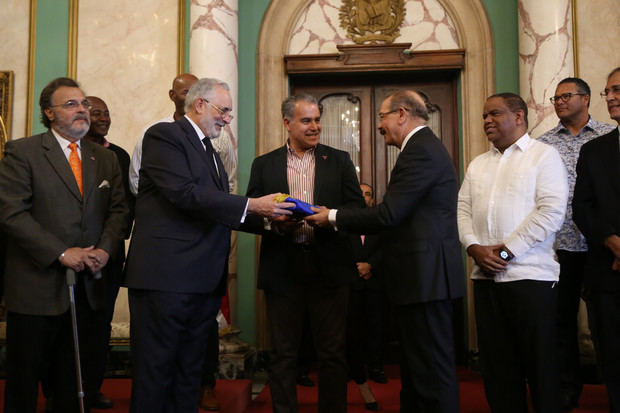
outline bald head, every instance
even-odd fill
[[[175,120],[181,117],[185,114],[184,108],[186,95],[191,87],[198,79],[194,74],[185,73],[179,75],[173,80],[172,87],[169,91],[169,96],[171,100],[175,103],[175,108],[176,108],[174,116]]]

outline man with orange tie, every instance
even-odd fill
[[[7,341],[6,384],[4,412],[36,413],[38,382],[44,375],[49,381],[54,399],[52,412],[79,412],[68,290],[65,277],[66,269],[71,268],[78,274],[75,292],[80,339],[85,345],[97,332],[90,331],[104,311],[103,280],[93,275],[102,272],[106,278],[106,263],[114,256],[128,224],[128,212],[118,162],[114,153],[94,143],[81,139],[89,130],[90,122],[88,101],[76,82],[68,78],[56,78],[41,91],[40,102],[42,123],[48,128],[47,132],[7,143],[0,167],[0,228],[6,235],[5,297],[7,310]],[[87,360],[82,360],[84,367],[89,364]]]

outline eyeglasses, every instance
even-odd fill
[[[206,99],[202,98],[203,101],[215,109],[221,116],[224,119],[228,118],[228,121],[232,121],[234,117],[229,109],[223,109],[220,107],[210,102]]]
[[[620,84],[618,85],[614,85],[609,88],[603,89],[605,90],[601,92],[600,95],[602,98],[606,98],[611,91],[612,95],[616,96],[620,95]]]
[[[81,106],[89,111],[92,107],[89,101],[85,99],[80,102],[72,99],[62,104],[56,105],[52,105],[49,107],[56,107],[60,106],[65,109],[70,110],[75,110],[80,106]]]
[[[565,103],[569,101],[572,97],[577,95],[579,96],[583,96],[587,94],[581,93],[565,93],[563,94],[554,96],[549,98],[550,100],[553,104],[558,103],[559,99],[560,100]]]
[[[409,111],[409,109],[405,107],[401,107],[387,112],[380,112],[379,111],[378,116],[381,121],[384,117],[390,114],[398,112],[401,108],[406,111]]]

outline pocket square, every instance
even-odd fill
[[[100,184],[98,187],[100,189],[106,188],[110,188],[110,185],[108,181],[104,179]]]

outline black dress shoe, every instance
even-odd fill
[[[383,370],[379,369],[370,369],[368,373],[369,378],[377,383],[386,384],[388,381]]]
[[[97,392],[90,398],[89,403],[89,407],[96,409],[109,409],[113,408],[114,404],[112,400],[107,397],[101,392]]]
[[[314,381],[307,375],[303,374],[297,377],[297,384],[306,387],[312,387],[315,385]]]

